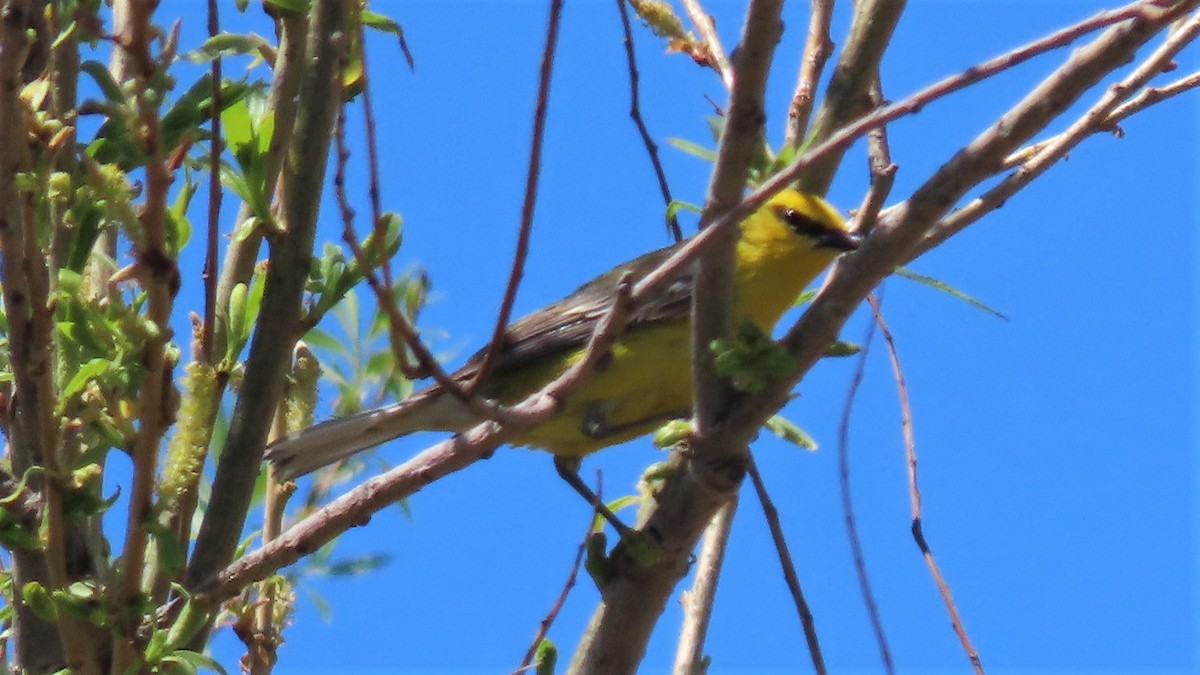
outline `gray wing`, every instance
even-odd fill
[[[591,336],[596,324],[608,309],[615,294],[619,280],[628,272],[635,281],[645,276],[676,250],[677,245],[654,251],[619,266],[585,284],[565,298],[520,319],[509,325],[504,334],[502,347],[494,370],[495,374],[518,369],[530,363],[581,348]],[[679,318],[691,311],[692,280],[690,270],[675,280],[658,296],[636,308],[626,327],[626,333],[663,320]],[[486,348],[475,353],[457,373],[456,377],[470,377],[478,369],[486,352]]]

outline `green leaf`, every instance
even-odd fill
[[[402,53],[410,70],[414,70],[414,60],[406,42],[403,31],[399,23],[389,17],[370,10],[364,9],[360,15],[360,20],[364,26],[387,33],[396,35]]]
[[[156,520],[152,519],[147,519],[144,525],[154,540],[159,563],[170,576],[175,577],[176,573],[182,570],[186,561],[185,552],[174,531]]]
[[[917,282],[948,294],[952,297],[965,302],[1000,319],[1007,320],[1007,316],[986,304],[938,279],[917,273],[905,267],[898,267],[894,270],[896,275]]]
[[[693,142],[678,138],[672,137],[667,139],[668,144],[672,145],[677,149],[694,156],[709,162],[715,162],[717,155],[716,151],[707,148]]]
[[[811,302],[818,292],[816,289],[809,289],[800,293],[792,306],[802,306]]]
[[[243,55],[261,56],[272,49],[271,45],[262,37],[253,33],[244,34],[222,33],[215,36],[210,37],[199,47],[182,55],[182,58],[195,63],[206,63],[218,58]]]
[[[824,355],[828,357],[845,357],[857,354],[862,350],[858,344],[840,340],[837,340],[829,345],[826,349]]]
[[[537,675],[554,675],[558,654],[556,645],[547,638],[542,638],[537,647],[535,652],[534,661]]]
[[[185,135],[193,131],[212,116],[212,81],[210,73],[206,73],[173,103],[162,119],[162,140],[164,148],[173,149],[179,144]],[[241,101],[250,93],[260,86],[243,80],[222,82],[220,89],[220,98],[221,110],[225,110]]]
[[[752,392],[761,391],[768,383],[787,376],[796,370],[795,359],[780,345],[775,342],[754,323],[748,320],[743,322],[734,335],[726,339],[714,340],[710,345],[717,374],[728,379],[733,387],[741,391]]]
[[[126,97],[120,86],[114,78],[106,65],[94,60],[90,60],[80,63],[80,71],[90,76],[107,100],[122,104],[126,102]]]
[[[309,9],[311,0],[264,0],[265,4],[272,7],[292,12],[303,13],[307,13]]]
[[[680,211],[689,211],[698,214],[702,213],[702,207],[698,205],[678,200],[672,200],[667,206],[665,213],[665,221],[669,223],[671,219],[675,218]]]
[[[813,451],[818,450],[818,443],[810,435],[797,425],[781,415],[777,414],[767,420],[764,426],[777,436],[782,439],[806,450]]]
[[[97,378],[110,368],[112,362],[108,359],[94,358],[89,361],[79,369],[63,389],[62,399],[69,399],[80,393],[89,381]]]
[[[346,347],[343,342],[335,338],[325,331],[319,328],[313,328],[304,335],[304,341],[314,348],[339,353],[344,353]]]
[[[175,664],[191,672],[196,672],[201,668],[213,671],[222,675],[227,675],[227,671],[214,659],[204,654],[188,650],[176,650],[170,655],[163,658],[161,662]]]
[[[23,585],[21,591],[21,597],[28,606],[41,618],[46,621],[52,622],[56,620],[56,611],[50,595],[44,586],[34,580]]]

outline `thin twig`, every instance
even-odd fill
[[[686,12],[704,41],[706,51],[711,65],[717,72],[727,90],[732,90],[734,79],[734,68],[725,52],[716,30],[714,20],[703,8],[697,0],[681,0]]]
[[[563,0],[550,0],[550,10],[543,51],[539,71],[539,81],[523,203],[516,250],[500,310],[497,317],[491,341],[476,373],[467,390],[472,395],[478,392],[487,380],[504,345],[504,335],[508,325],[527,256],[540,175],[542,149],[548,106],[548,100],[562,10]]]
[[[1111,127],[1110,119],[1125,101],[1142,88],[1151,79],[1163,71],[1180,50],[1200,35],[1200,13],[1187,21],[1176,30],[1124,80],[1111,86],[1101,99],[1066,130],[1052,139],[1029,159],[997,185],[955,212],[941,219],[932,229],[921,245],[922,252],[935,247],[984,215],[998,208],[1010,197],[1048,169],[1088,136]],[[1130,114],[1139,108],[1129,109]]]
[[[370,72],[367,57],[367,42],[364,28],[361,21],[358,26],[359,35],[358,42],[362,64],[362,86],[363,110],[369,173],[369,195],[372,217],[373,238],[382,247],[386,235],[382,211],[377,135],[372,95]],[[393,286],[393,282],[390,259],[384,258],[380,263],[383,285],[390,290]],[[412,58],[401,34],[400,44],[410,68],[412,68]]]
[[[136,253],[138,275],[147,296],[146,319],[160,329],[161,336],[147,341],[142,347],[141,362],[146,369],[137,398],[138,427],[132,447],[133,473],[119,584],[116,595],[121,617],[113,634],[114,671],[123,672],[136,662],[139,650],[133,639],[142,600],[142,580],[149,537],[145,524],[152,507],[159,446],[172,418],[171,363],[165,353],[174,296],[179,288],[180,276],[176,260],[169,254],[166,242],[167,200],[173,177],[165,162],[158,97],[153,91],[155,76],[160,70],[150,52],[155,29],[152,23],[153,4],[130,2],[128,8],[130,18],[119,41],[119,47],[137,67],[133,72],[136,85],[137,134],[146,156],[145,172],[146,176],[145,200],[139,211],[141,234]]]
[[[849,453],[849,433],[854,403],[863,380],[867,358],[870,352],[877,326],[873,322],[868,328],[845,399],[839,427],[838,452],[839,484],[845,527],[852,553],[854,566],[860,589],[885,671],[889,673],[895,673],[894,662],[867,571],[864,551],[858,528],[851,491]],[[875,305],[874,294],[867,298]]]
[[[204,284],[204,321],[201,337],[200,360],[211,365],[215,363],[213,351],[216,327],[216,302],[220,212],[222,203],[223,191],[220,180],[221,155],[223,150],[221,120],[222,61],[219,52],[210,64],[211,85],[211,113],[210,122],[211,130],[209,176],[209,197],[205,261],[201,276]],[[207,0],[207,25],[210,38],[215,37],[220,31],[218,0]]]
[[[630,86],[630,116],[638,130],[652,165],[665,205],[669,208],[673,200],[664,169],[659,158],[658,146],[651,136],[641,114],[640,105],[640,80],[630,22],[626,5],[627,0],[615,0],[621,21],[622,26]],[[678,220],[674,213],[669,213],[667,217],[668,232],[676,242],[682,240],[683,236]]]
[[[748,466],[748,473],[763,510],[779,559],[784,578],[799,616],[814,669],[818,675],[823,675],[827,671],[816,630],[814,617],[805,599],[779,518],[778,511],[770,497],[752,454]]]
[[[920,493],[917,477],[917,461],[912,424],[913,417],[906,384],[893,337],[881,313],[878,300],[868,295],[874,319],[886,344],[897,387],[901,410],[912,514],[912,531],[914,538],[924,557],[948,611],[952,625],[977,675],[983,675],[983,668],[977,651],[971,642],[951,595],[951,591],[934,559],[932,552],[924,535]]]
[[[853,5],[853,16],[849,31],[832,73],[820,106],[813,117],[806,137],[794,138],[795,143],[824,141],[837,129],[866,113],[868,109],[867,93],[879,70],[880,63],[906,5],[906,0],[856,0]],[[826,194],[842,159],[843,151],[836,151],[798,177],[799,188],[819,194]]]
[[[515,672],[523,672],[530,666],[542,641],[546,636],[565,603],[570,591],[574,586],[586,552],[589,541],[593,535],[594,523],[600,511],[594,509],[587,521],[587,527],[578,547],[568,575],[558,596],[546,616],[540,621],[539,628],[532,641],[519,666]],[[602,476],[598,470],[596,496],[602,500],[603,490]]]
[[[684,592],[680,600],[684,615],[673,670],[677,674],[703,673],[704,645],[713,610],[717,588],[734,519],[739,502],[735,494],[716,514],[705,531],[703,543],[694,568],[694,581],[691,589]]]
[[[260,469],[271,416],[281,398],[292,351],[299,334],[302,299],[313,250],[321,189],[326,177],[326,162],[338,109],[343,99],[341,76],[349,41],[344,28],[350,5],[346,0],[313,0],[310,11],[310,23],[298,100],[294,131],[289,140],[282,178],[283,196],[280,213],[287,235],[274,240],[257,323],[223,452],[218,462],[209,502],[197,536],[186,579],[192,589],[229,564],[235,554]],[[207,642],[208,625],[188,642],[194,650]]]
[[[815,90],[825,65],[833,50],[833,45],[829,32],[832,15],[833,0],[811,0],[807,35],[802,57],[797,84],[789,106],[785,142],[789,145],[798,147],[804,140],[812,110]]]
[[[871,179],[868,191],[856,214],[855,232],[863,236],[868,235],[873,228],[880,212],[893,186],[897,169],[891,158],[886,126],[880,126],[870,130],[867,134],[868,160]],[[873,108],[881,107],[884,103],[881,85],[878,74],[868,91],[868,95]]]
[[[465,403],[474,412],[482,418],[501,420],[507,418],[506,408],[484,398],[472,395],[449,373],[443,368],[431,351],[424,343],[409,318],[404,315],[396,301],[394,289],[376,274],[373,264],[362,247],[354,228],[355,213],[346,191],[345,168],[350,155],[345,139],[345,115],[339,113],[334,136],[337,152],[334,179],[335,195],[343,223],[343,239],[353,254],[366,282],[376,297],[377,308],[385,314],[389,322],[392,352],[404,375],[411,379],[430,376],[451,396]],[[417,362],[415,367],[409,364],[405,348],[410,351]]]
[[[711,229],[727,228],[740,221],[761,207],[772,196],[790,185],[809,168],[846,148],[870,130],[919,111],[932,102],[1018,65],[1045,52],[1064,46],[1085,34],[1116,23],[1140,16],[1148,8],[1156,5],[1157,0],[1139,0],[1122,8],[1102,12],[1085,20],[952,75],[901,100],[878,109],[841,128],[805,152],[774,176],[766,181],[711,223]],[[654,275],[666,273],[685,257],[690,260],[696,253],[695,249],[681,250]],[[712,235],[702,230],[692,241]]]
[[[1130,116],[1165,100],[1200,86],[1200,71],[1159,87],[1147,87],[1141,90],[1139,94],[1112,111],[1103,121],[1095,126],[1093,133],[1110,132],[1119,138],[1124,136],[1123,130],[1118,127],[1119,123]],[[1004,161],[1001,170],[1013,169],[1032,159],[1061,138],[1061,134],[1029,145],[1009,155]]]

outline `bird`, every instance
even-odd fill
[[[649,433],[668,421],[691,415],[692,381],[690,321],[693,280],[686,272],[635,308],[621,335],[587,380],[542,424],[520,433],[509,443],[550,451],[560,474],[594,504],[598,501],[577,475],[581,457]],[[857,248],[859,240],[836,209],[821,197],[789,188],[778,193],[740,223],[733,278],[732,325],[750,322],[767,336],[803,290],[840,255]],[[608,308],[622,279],[644,277],[683,244],[674,244],[626,262],[588,282],[567,297],[511,323],[504,332],[494,367],[479,393],[500,404],[513,404],[542,388],[583,357],[589,337]],[[265,451],[279,481],[291,480],[389,441],[419,431],[462,432],[483,421],[471,407],[436,383],[391,405],[323,422],[276,441]],[[450,376],[464,385],[471,382],[484,362],[484,348]]]

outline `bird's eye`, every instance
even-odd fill
[[[790,207],[782,206],[776,206],[775,211],[776,215],[793,229],[797,234],[804,236],[815,237],[827,231],[828,227],[810,216]]]

